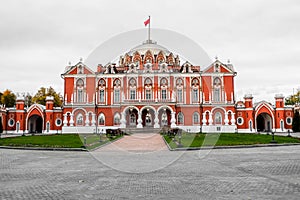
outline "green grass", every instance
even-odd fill
[[[26,136],[22,136],[7,138],[1,138],[0,141],[0,146],[9,146],[30,147],[38,147],[59,148],[80,148],[84,147],[82,142],[78,134],[65,134],[61,135],[44,135]]]
[[[113,138],[107,138],[106,135],[101,135],[101,143],[99,135],[93,134],[61,134],[59,135],[42,135],[26,136],[22,136],[6,138],[1,138],[0,141],[0,146],[4,146],[27,147],[33,147],[56,148],[86,148],[87,150],[91,150],[96,148],[106,143],[111,142],[121,137],[122,136],[118,136]],[[84,143],[84,137],[86,137],[86,146]]]
[[[272,139],[272,135],[249,134],[227,133],[219,133],[201,134],[183,133],[181,139],[182,147],[190,147],[213,146],[226,146],[245,145],[266,144],[270,143]],[[300,139],[283,136],[275,136],[275,140],[280,144],[287,143],[300,143]],[[178,146],[179,137],[177,136],[175,137],[175,141],[171,138],[165,135],[164,137],[167,142],[172,149],[177,148]]]
[[[100,140],[100,136],[95,134],[80,134],[80,138],[84,144],[84,136],[86,139],[86,146],[85,144],[86,149],[91,150],[92,150],[109,142],[111,142],[123,136],[116,136],[112,138],[107,138],[105,134],[101,135],[101,142]]]

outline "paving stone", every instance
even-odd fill
[[[79,152],[41,151],[0,149],[0,199],[123,199],[299,199],[300,193],[300,183],[299,179],[300,169],[300,146],[267,147],[244,149],[223,149],[177,152],[163,150],[155,152],[132,151]],[[111,163],[126,167],[130,162],[137,169],[136,173],[125,169],[119,170],[102,162],[97,156],[101,156],[112,159]],[[144,168],[143,164],[155,166],[170,157],[176,159],[164,167],[143,173],[137,168]],[[139,164],[136,159],[145,157],[150,160],[146,163],[143,159]]]

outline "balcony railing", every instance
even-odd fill
[[[169,102],[173,102],[173,100],[171,99],[125,99],[124,102],[127,103],[134,103],[132,102],[137,103],[158,103],[156,102],[160,103]]]

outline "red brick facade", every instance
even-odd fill
[[[48,97],[46,106],[35,104],[28,108],[24,108],[24,100],[19,98],[15,108],[1,108],[0,115],[5,131],[17,133],[38,132],[56,132],[61,131],[65,133],[100,132],[110,128],[137,128],[141,129],[145,127],[160,128],[164,126],[179,127],[190,132],[237,132],[275,131],[282,132],[292,128],[293,107],[285,107],[283,96],[279,95],[275,96],[275,106],[263,101],[253,105],[252,95],[246,95],[243,101],[235,102],[235,88],[234,79],[237,74],[230,63],[225,64],[216,59],[210,66],[194,66],[187,61],[182,64],[180,58],[161,46],[149,41],[132,49],[120,58],[118,64],[110,63],[104,66],[98,65],[97,71],[93,71],[81,61],[73,66],[67,66],[62,76],[64,80],[64,100],[62,108],[53,108],[53,98]]]

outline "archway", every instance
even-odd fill
[[[129,109],[125,110],[126,116],[126,120],[127,124],[126,125],[130,127],[136,127],[137,123],[138,115],[138,111],[136,107],[129,107]]]
[[[170,126],[171,122],[171,111],[170,109],[166,107],[166,108],[161,109],[157,112],[159,112],[158,117],[159,115],[159,123],[161,127],[168,126]]]
[[[154,118],[155,114],[153,109],[149,107],[146,107],[148,108],[142,110],[142,118],[143,122],[142,123],[143,127],[153,127],[154,123]]]
[[[256,119],[256,126],[257,132],[271,132],[272,128],[272,119],[270,115],[266,113],[262,113],[258,115]]]
[[[43,129],[43,120],[41,116],[37,115],[32,115],[28,120],[28,132],[31,133],[42,133]]]

